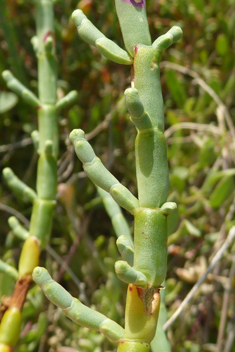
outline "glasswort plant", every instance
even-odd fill
[[[78,324],[98,330],[111,340],[118,344],[117,352],[150,352],[150,343],[154,337],[157,325],[160,302],[160,290],[166,275],[167,261],[167,216],[176,208],[176,204],[172,202],[167,202],[168,190],[168,168],[166,143],[164,135],[164,120],[163,103],[160,80],[159,63],[164,50],[181,38],[182,32],[180,28],[175,26],[152,43],[147,20],[145,0],[115,0],[116,8],[126,49],[126,51],[104,36],[87,18],[81,10],[74,11],[72,17],[81,38],[91,45],[96,47],[100,53],[110,60],[120,64],[133,65],[134,75],[131,86],[125,91],[126,103],[132,121],[138,130],[135,144],[138,199],[107,170],[86,139],[83,130],[75,130],[71,132],[70,137],[75,149],[76,154],[83,164],[84,170],[92,181],[98,186],[109,193],[118,204],[134,216],[134,245],[126,238],[118,238],[118,244],[123,260],[117,261],[115,267],[117,276],[128,285],[125,318],[125,329],[103,315],[85,306],[74,298],[52,279],[44,268],[35,268],[33,274],[34,280],[42,289],[50,300],[61,308],[65,314]]]

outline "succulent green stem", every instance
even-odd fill
[[[77,91],[74,90],[70,92],[58,101],[55,106],[57,110],[64,108],[66,108],[71,105],[77,101],[78,95]]]
[[[7,84],[8,88],[9,88],[23,99],[27,103],[35,107],[40,106],[40,102],[38,98],[27,88],[17,79],[16,79],[10,71],[7,70],[3,72],[2,75]]]
[[[123,259],[124,260],[131,266],[133,266],[134,260],[134,247],[132,243],[132,242],[129,241],[128,238],[123,235],[119,237],[116,243],[119,251]]]
[[[16,284],[14,293],[12,297],[17,296],[17,291],[20,282],[30,282],[33,269],[38,265],[39,261],[40,252],[48,243],[50,236],[57,189],[57,166],[58,144],[58,120],[56,102],[57,104],[57,62],[55,52],[55,40],[54,25],[53,0],[36,0],[36,24],[37,32],[36,39],[33,41],[37,56],[38,62],[38,86],[39,96],[38,98],[12,75],[8,70],[3,73],[3,77],[9,87],[29,104],[37,108],[38,114],[38,132],[33,135],[39,156],[37,172],[36,192],[31,189],[16,177],[12,171],[8,168],[4,170],[4,175],[7,182],[12,191],[22,199],[33,202],[33,206],[29,229],[29,233],[20,225],[17,219],[13,217],[9,219],[9,223],[14,233],[25,241],[20,257],[19,264],[19,279]],[[22,302],[18,307],[18,302],[13,300],[10,307],[6,312],[3,317],[0,328],[0,351],[11,349],[17,341],[19,336],[21,325],[21,311],[27,292],[27,287]],[[74,93],[58,104],[61,108],[74,100]]]
[[[125,209],[131,212],[137,207],[139,203],[135,196],[114,177],[105,167],[99,158],[95,155],[94,151],[91,146],[85,138],[85,133],[81,130],[73,130],[70,134],[70,139],[74,145],[76,154],[80,159],[82,161],[84,170],[88,175],[91,180],[98,186],[111,194],[111,195],[117,203]]]
[[[146,45],[151,45],[151,40],[148,23],[147,19],[146,12],[145,0],[136,0],[132,1],[128,0],[115,0],[115,4],[118,17],[119,20],[125,46],[129,54],[134,58],[135,45],[140,43]]]
[[[120,206],[116,203],[110,194],[99,187],[97,187],[98,192],[102,199],[106,210],[108,214],[111,219],[112,224],[117,237],[120,238],[120,236],[124,237],[131,247],[133,248],[133,240],[131,235],[129,226],[125,218],[122,213]]]
[[[96,47],[100,52],[102,54],[107,58],[117,63],[129,65],[132,64],[133,61],[126,51],[119,47],[118,45],[107,38],[88,20],[81,10],[75,10],[72,15],[73,21],[77,28],[79,34],[81,38],[91,45]]]
[[[16,236],[20,239],[24,241],[28,239],[29,235],[29,232],[21,225],[16,217],[13,216],[8,219],[8,223],[12,230],[15,236]]]
[[[134,285],[130,284],[127,291],[127,296],[125,316],[125,336],[123,340],[118,344],[117,352],[125,352],[129,351],[138,352],[150,352],[150,343],[154,337],[156,329],[160,305],[160,296],[159,289],[150,288],[146,289],[141,288]]]
[[[55,54],[55,42],[54,21],[53,4],[51,0],[36,0],[36,17],[37,39],[37,47],[38,69],[38,81],[39,99],[42,104],[55,106],[57,99],[57,62]],[[51,119],[51,116],[47,117]]]
[[[14,346],[18,340],[19,334],[20,334],[21,324],[22,319],[21,316],[21,312],[16,308],[11,308],[6,311],[2,319],[0,327],[0,351],[2,352],[7,351],[8,346]]]
[[[36,192],[29,187],[16,176],[10,168],[5,168],[3,171],[3,175],[8,185],[11,189],[13,193],[23,200],[27,202],[30,202],[34,201],[37,197],[37,196]]]
[[[80,325],[94,329],[99,331],[111,340],[117,342],[123,338],[124,334],[124,329],[119,325],[113,321],[102,314],[98,312],[87,307],[83,304],[77,299],[72,297],[63,287],[54,281],[48,273],[46,269],[38,267],[34,269],[33,276],[34,281],[40,286],[45,294],[50,300],[52,302],[62,309],[66,315],[76,323]]]
[[[0,272],[5,273],[12,277],[12,278],[16,280],[17,279],[19,274],[18,275],[18,271],[15,268],[1,260],[0,261]]]

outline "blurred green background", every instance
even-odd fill
[[[170,172],[170,186],[169,199],[178,203],[178,211],[171,216],[169,224],[169,264],[166,285],[166,302],[169,316],[174,312],[193,285],[204,272],[225,239],[229,230],[235,223],[234,179],[235,171],[235,68],[234,64],[235,44],[235,0],[158,0],[147,0],[147,9],[152,39],[167,32],[172,25],[179,25],[183,30],[183,38],[164,53],[161,65],[161,77],[166,119],[166,132]],[[61,113],[59,117],[60,135],[60,157],[58,163],[58,198],[50,247],[43,253],[40,264],[47,267],[51,274],[74,296],[123,325],[126,285],[119,282],[114,273],[114,263],[119,257],[115,244],[115,235],[111,223],[93,184],[87,179],[68,139],[69,132],[74,128],[84,128],[96,153],[112,173],[136,195],[134,142],[136,133],[127,113],[122,93],[130,84],[130,68],[110,62],[100,55],[96,49],[83,42],[78,36],[70,17],[73,9],[81,8],[87,16],[106,36],[123,47],[123,42],[115,11],[114,1],[80,0],[55,1],[55,19],[59,81],[58,96],[62,98],[69,90],[76,89],[79,96],[77,104]],[[235,247],[232,246],[215,268],[183,313],[170,328],[168,334],[174,352],[225,351],[235,351],[234,327],[235,315],[235,278],[229,274],[234,260]],[[38,288],[34,287],[31,291],[24,312],[25,321],[21,338],[15,350],[20,352],[29,351],[89,352],[114,351],[115,347],[97,333],[75,325],[45,299]],[[11,167],[19,178],[35,189],[35,181],[37,156],[30,138],[30,133],[37,128],[37,113],[9,91],[0,76],[0,168]],[[35,32],[34,6],[32,1],[16,0],[0,0],[0,73],[7,68],[26,85],[37,93],[37,61],[30,41]],[[0,184],[0,257],[13,265],[17,265],[22,244],[12,236],[6,219],[16,210],[29,220],[32,208],[13,196],[3,181]],[[0,273],[0,296],[12,294],[13,281]],[[131,228],[133,224],[132,216],[124,212]],[[73,273],[61,267],[65,261]],[[221,323],[221,314],[225,315],[225,322]]]

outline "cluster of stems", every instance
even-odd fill
[[[38,131],[32,132],[32,137],[34,144],[39,156],[37,170],[36,192],[20,180],[13,172],[10,168],[5,168],[3,174],[6,181],[13,193],[25,201],[33,204],[29,230],[23,227],[15,217],[10,217],[9,222],[12,232],[24,242],[19,261],[19,266],[17,270],[0,260],[0,271],[7,273],[16,280],[15,289],[8,305],[2,317],[0,327],[0,352],[10,352],[17,342],[21,329],[22,311],[26,296],[29,289],[33,282],[32,277],[32,273],[34,269],[39,263],[40,252],[47,246],[50,238],[57,187],[57,166],[58,144],[58,110],[73,102],[78,95],[74,90],[57,102],[57,62],[55,52],[54,17],[53,6],[52,0],[35,0],[36,12],[36,36],[31,40],[36,53],[38,62],[38,97],[21,83],[10,71],[3,71],[3,77],[9,88],[37,110],[38,116]]]
[[[85,138],[83,130],[75,130],[71,132],[70,137],[75,149],[76,154],[83,164],[83,168],[93,183],[107,192],[112,196],[116,203],[131,213],[134,217],[134,244],[125,236],[120,236],[116,242],[123,260],[116,261],[115,268],[117,276],[128,285],[125,315],[125,328],[101,314],[85,306],[67,292],[51,278],[45,268],[34,268],[33,278],[41,287],[48,298],[63,310],[65,314],[78,324],[98,330],[111,340],[118,344],[117,352],[148,352],[156,331],[160,304],[160,290],[166,275],[167,263],[167,216],[176,208],[176,204],[172,202],[167,202],[168,190],[168,167],[166,141],[164,135],[164,108],[160,80],[159,63],[163,51],[183,36],[181,29],[175,26],[152,43],[147,22],[145,0],[115,0],[116,9],[125,45],[126,51],[104,36],[87,18],[80,9],[75,11],[72,16],[81,38],[91,45],[96,47],[101,54],[119,64],[132,65],[134,74],[131,86],[125,92],[127,109],[137,130],[135,146],[138,199],[110,173],[95,154],[91,146]]]

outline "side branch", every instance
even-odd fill
[[[7,70],[2,73],[2,76],[5,81],[6,81],[8,88],[9,88],[15,93],[26,101],[27,103],[36,107],[40,106],[40,102],[38,98],[27,88],[17,79],[16,79],[10,71]]]
[[[29,202],[33,202],[37,197],[37,196],[36,192],[29,187],[16,176],[13,171],[9,168],[5,168],[3,171],[3,175],[9,187],[15,195],[17,195],[24,201]]]
[[[72,15],[73,21],[77,28],[79,34],[82,39],[91,45],[96,47],[100,53],[109,59],[117,63],[122,64],[131,65],[133,61],[127,52],[121,48],[115,43],[109,39],[105,37],[103,33],[98,30],[87,18],[81,10],[75,10]]]
[[[99,187],[97,187],[98,192],[102,199],[105,208],[110,218],[115,232],[118,239],[123,236],[130,245],[132,249],[133,247],[133,240],[131,235],[129,226],[119,206],[114,200],[110,194]]]
[[[53,280],[45,268],[35,267],[33,274],[33,278],[36,283],[40,286],[44,293],[50,301],[62,309],[65,314],[72,320],[76,323],[80,325],[100,331],[103,334],[109,339],[116,342],[123,338],[124,334],[124,329],[120,325],[98,312],[89,308],[81,303],[78,299],[74,298],[60,285]]]
[[[73,130],[70,134],[70,139],[74,145],[75,151],[78,157],[82,161],[84,170],[92,181],[95,184],[111,194],[111,195],[118,204],[130,212],[132,212],[138,207],[139,203],[137,198],[125,187],[108,171],[102,163],[100,159],[95,155],[94,151],[90,145],[85,138],[85,133],[81,130]]]

